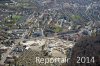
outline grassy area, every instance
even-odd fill
[[[0,30],[4,29],[5,28],[12,28],[12,25],[13,27],[15,23],[19,21],[17,20],[19,20],[23,17],[21,15],[17,15],[12,13],[13,14],[11,18],[10,14],[6,14],[6,16],[4,13],[4,17],[3,15],[2,20],[4,21],[0,22]],[[16,10],[15,6],[13,6],[13,8],[9,6],[1,5],[0,6],[0,7],[6,9],[6,7],[9,11],[9,9],[13,9]],[[3,26],[3,27],[2,28],[2,26]]]
[[[16,20],[22,19],[20,18],[23,16],[18,15],[13,15],[12,18]]]
[[[78,20],[82,18],[78,15],[72,15],[71,18],[73,20]]]
[[[22,16],[18,15],[13,15],[11,19],[11,17],[5,18],[4,17],[4,21],[0,22],[0,25],[4,25],[8,27],[9,28],[11,28],[18,20],[22,18]],[[2,30],[2,27],[1,28]]]
[[[54,30],[56,33],[59,32],[63,31],[62,30],[62,28],[58,26],[56,26]]]

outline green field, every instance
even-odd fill
[[[23,16],[18,15],[13,15],[12,18],[16,20],[22,19],[20,18]]]

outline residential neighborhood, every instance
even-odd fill
[[[56,58],[54,57],[61,58],[71,58],[73,55],[73,48],[77,46],[75,45],[84,38],[87,38],[92,36],[95,37],[100,35],[100,1],[98,0],[74,0],[0,0],[0,66],[63,66],[60,62],[56,65],[56,63],[45,65],[46,64],[40,65],[35,63],[35,61],[34,61],[36,56],[43,57]],[[30,59],[28,59],[26,61],[26,57]],[[30,51],[30,55],[29,53]]]

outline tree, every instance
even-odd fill
[[[93,37],[95,36],[88,37],[84,37],[78,41],[72,49],[72,53],[70,63],[68,63],[68,66],[100,66],[100,35],[96,35],[98,36]],[[77,63],[78,60],[77,57],[83,58],[81,57],[87,57],[91,60],[92,57],[94,57],[94,64],[92,60],[91,63],[87,63],[87,60],[85,63],[79,62],[81,63]]]

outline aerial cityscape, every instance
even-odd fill
[[[100,66],[100,0],[0,0],[0,66]]]

